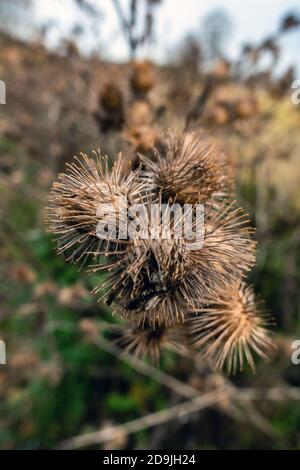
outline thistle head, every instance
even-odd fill
[[[153,152],[153,148],[158,140],[158,133],[152,127],[146,126],[135,126],[133,127],[129,127],[123,131],[123,137],[127,144],[131,147],[134,154],[140,153],[146,155]]]
[[[255,262],[255,243],[251,238],[252,231],[247,215],[232,202],[223,197],[229,192],[230,182],[226,172],[224,157],[212,141],[203,134],[193,131],[180,136],[172,134],[161,140],[150,156],[141,156],[145,171],[137,170],[124,173],[123,157],[120,153],[111,170],[107,158],[95,153],[93,159],[85,155],[71,163],[53,186],[49,197],[50,203],[46,217],[47,224],[58,240],[58,252],[66,254],[67,259],[85,265],[89,262],[91,271],[106,271],[107,275],[104,281],[94,289],[94,294],[101,292],[108,305],[112,305],[113,311],[129,323],[122,334],[123,345],[138,355],[148,354],[156,361],[163,346],[183,342],[183,337],[176,334],[184,328],[192,346],[218,368],[226,367],[233,372],[246,361],[254,368],[253,351],[265,359],[267,349],[271,344],[266,332],[267,318],[259,307],[252,290],[244,285],[243,279]]]
[[[273,345],[266,328],[271,322],[270,318],[263,308],[260,302],[256,301],[252,287],[243,282],[239,285],[232,286],[220,293],[219,301],[192,314],[186,325],[192,348],[199,352],[200,356],[207,359],[216,370],[226,368],[229,373],[235,373],[238,369],[242,370],[246,361],[253,371],[255,367],[253,355],[255,354],[266,360],[268,359],[267,352]]]
[[[124,104],[124,100],[123,95],[119,87],[113,83],[110,82],[105,85],[101,91],[99,98],[99,105],[106,111],[110,113],[116,112],[118,110],[122,109]]]
[[[171,199],[180,203],[204,203],[213,197],[223,196],[228,190],[230,183],[226,168],[226,164],[224,156],[218,147],[213,141],[200,131],[185,132],[182,136],[170,133],[161,140],[161,145],[155,150],[153,159],[141,156],[141,160],[146,169],[147,173],[162,194],[164,200]]]
[[[138,127],[142,126],[147,127],[151,126],[153,121],[153,111],[151,105],[146,100],[140,99],[135,101],[130,105],[128,107],[126,113],[126,122],[129,127]]]
[[[150,91],[153,87],[155,83],[155,71],[154,67],[152,63],[148,61],[141,62],[134,62],[132,66],[132,73],[130,78],[130,82],[133,92],[138,95],[144,95]]]
[[[46,211],[45,220],[49,230],[55,235],[57,240],[58,252],[64,254],[68,260],[84,265],[93,258],[97,258],[102,255],[108,256],[114,243],[115,254],[123,253],[125,240],[117,240],[117,234],[121,228],[121,222],[120,211],[123,205],[129,201],[133,201],[141,192],[142,186],[138,178],[138,171],[129,173],[126,177],[122,173],[123,161],[121,153],[110,171],[107,157],[102,157],[98,151],[92,159],[84,154],[66,166],[66,172],[60,174],[57,181],[53,183],[49,196],[50,204]],[[115,235],[102,239],[98,232],[99,224],[110,226],[110,221],[115,222],[117,231]]]
[[[180,333],[180,328],[166,328],[165,326],[151,325],[146,323],[143,325],[138,325],[129,323],[119,327],[117,343],[123,348],[126,353],[131,353],[137,357],[150,359],[151,362],[157,364],[164,349],[178,350],[183,348],[183,338]]]
[[[117,84],[111,81],[105,84],[100,92],[98,105],[98,109],[94,112],[94,117],[98,124],[101,132],[106,132],[112,130],[120,130],[124,124],[125,120],[125,95],[123,91]]]

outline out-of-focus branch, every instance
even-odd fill
[[[112,426],[99,431],[89,433],[75,437],[63,442],[59,447],[63,449],[73,449],[85,447],[109,441],[114,439],[119,435],[127,436],[127,435],[161,424],[165,423],[173,419],[180,419],[190,414],[201,410],[208,407],[227,397],[222,386],[220,389],[205,394],[197,398],[154,413],[149,414],[145,416],[121,425]]]
[[[145,416],[121,425],[107,427],[101,430],[74,437],[61,443],[58,447],[64,449],[76,449],[99,444],[115,439],[118,436],[127,436],[133,433],[161,424],[165,423],[173,419],[180,419],[191,414],[202,410],[228,399],[226,387],[220,387],[213,391],[206,393],[202,396],[158,412],[152,413]],[[233,399],[240,400],[261,400],[262,396],[266,400],[279,401],[287,399],[285,398],[300,400],[300,390],[292,387],[283,387],[279,388],[273,388],[268,390],[252,389],[235,390]]]
[[[128,353],[124,353],[119,347],[101,335],[99,339],[94,339],[93,343],[102,349],[125,362],[139,372],[157,381],[177,394],[189,399],[182,403],[123,424],[108,427],[98,431],[74,437],[60,444],[59,448],[70,449],[80,448],[103,443],[114,439],[118,435],[123,437],[141,430],[156,426],[174,419],[178,419],[211,406],[219,406],[231,416],[231,411],[239,411],[239,408],[234,408],[240,403],[246,402],[250,412],[251,422],[264,433],[273,438],[278,437],[270,424],[254,407],[254,402],[271,401],[300,400],[300,389],[283,385],[271,388],[246,388],[240,389],[236,387],[228,380],[221,376],[216,387],[200,395],[201,392],[192,386],[184,383],[137,358]],[[99,326],[104,330],[109,328],[109,324],[105,321],[100,321]],[[233,412],[233,419],[237,416]]]
[[[199,393],[196,389],[187,384],[186,384],[153,366],[143,361],[132,355],[125,352],[120,348],[103,337],[94,343],[98,346],[124,362],[142,374],[147,376],[155,380],[161,384],[182,396],[189,399],[193,398],[198,397]]]

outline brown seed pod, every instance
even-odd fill
[[[149,92],[153,87],[155,83],[155,71],[154,67],[152,63],[148,61],[141,62],[134,62],[133,65],[132,74],[130,80],[130,82],[133,92],[139,95],[143,95]]]
[[[154,326],[146,324],[140,326],[129,323],[118,327],[118,334],[119,336],[116,341],[124,350],[125,352],[134,354],[137,358],[145,358],[150,359],[150,361],[157,364],[164,349],[171,349],[177,351],[185,350],[186,351],[184,342],[185,338],[182,333],[181,327],[173,328],[167,328],[164,326]]]
[[[133,170],[140,166],[139,154],[143,154],[152,160],[155,145],[159,145],[159,135],[156,130],[149,126],[135,126],[133,127],[129,127],[125,129],[122,134],[123,139],[126,144],[128,154],[131,155],[131,166]]]
[[[246,286],[243,282],[239,285],[229,287],[220,294],[220,298],[218,302],[193,313],[186,323],[186,329],[192,348],[199,352],[200,356],[207,359],[215,369],[227,368],[228,373],[235,373],[238,369],[242,370],[245,360],[254,371],[255,367],[253,352],[267,361],[267,351],[274,345],[265,326],[271,325],[271,320],[255,297],[251,286]]]
[[[99,105],[98,110],[94,113],[94,117],[98,124],[101,132],[105,132],[111,130],[120,130],[125,122],[125,101],[122,90],[115,84],[109,81],[102,89],[99,96]]]
[[[130,104],[126,112],[126,122],[129,127],[146,126],[151,126],[153,119],[153,111],[151,105],[145,100],[137,100]]]
[[[146,126],[136,126],[134,127],[129,127],[123,131],[123,137],[126,142],[132,147],[134,153],[138,153],[146,154],[153,149],[154,145],[158,138],[158,133],[152,127]]]
[[[256,313],[254,300],[242,282],[245,275],[255,262],[255,242],[251,240],[249,221],[243,211],[224,197],[230,186],[223,155],[209,138],[201,132],[192,131],[180,137],[172,134],[159,142],[151,157],[141,156],[145,171],[138,170],[123,174],[123,157],[120,153],[111,171],[107,160],[98,153],[92,159],[85,155],[68,165],[65,173],[61,174],[51,190],[46,218],[49,228],[57,237],[59,253],[64,253],[69,260],[83,264],[90,262],[92,272],[107,270],[108,275],[103,283],[94,289],[95,294],[101,292],[108,305],[112,303],[114,312],[131,323],[124,335],[125,346],[139,355],[145,351],[156,360],[163,344],[169,344],[174,331],[178,332],[185,323],[193,347],[199,348],[219,368],[227,365],[228,370],[236,370],[238,363],[242,367],[244,355],[252,368],[254,364],[251,349],[264,356],[264,346],[268,344],[263,326],[263,315]],[[99,225],[109,228],[105,233],[99,230]],[[118,235],[126,229],[125,238]],[[111,229],[110,222],[115,223],[115,228]]]
[[[108,112],[116,112],[118,109],[123,108],[123,96],[121,91],[117,86],[112,83],[108,83],[102,90],[100,95],[99,98],[99,104]]]
[[[194,240],[186,238],[184,234],[179,238],[177,230],[179,222],[186,220],[183,212],[182,218],[169,218],[170,222],[159,219],[155,221],[147,214],[145,223],[140,217],[139,221],[144,234],[143,223],[148,224],[145,233],[149,233],[156,227],[155,238],[149,236],[145,239],[137,239],[132,246],[126,262],[116,276],[112,274],[106,285],[114,294],[114,302],[116,299],[116,313],[135,322],[140,325],[146,322],[151,325],[159,325],[172,326],[185,321],[188,311],[197,305],[217,301],[220,286],[224,287],[240,281],[253,264],[255,260],[255,242],[251,240],[247,217],[241,209],[237,208],[232,204],[224,203],[209,208],[204,215],[204,239],[199,241],[204,244],[197,245]],[[171,204],[167,209],[171,211]],[[101,286],[96,289],[97,293]]]
[[[106,281],[95,289],[95,293],[102,291],[104,286],[110,293],[106,298],[109,303],[114,302],[115,310],[118,315],[130,319],[139,326],[144,324],[173,326],[178,323],[182,323],[184,319],[186,301],[185,296],[184,284],[180,283],[188,269],[189,258],[185,255],[188,249],[184,240],[171,238],[164,239],[163,236],[172,236],[172,221],[168,226],[167,222],[162,224],[161,220],[154,221],[149,214],[151,207],[149,202],[145,207],[145,213],[136,218],[141,229],[138,233],[147,239],[136,238],[131,245],[126,262],[117,273],[113,272]],[[153,229],[156,233],[155,239],[151,238]],[[169,230],[169,234],[163,233]]]
[[[206,113],[205,117],[210,124],[220,125],[224,125],[229,123],[231,118],[230,113],[230,111],[224,106],[220,103],[215,103],[217,104],[213,106],[208,109]]]
[[[154,161],[145,157],[141,156],[141,160],[147,170],[147,175],[158,188],[161,192],[164,200],[171,200],[183,203],[204,203],[213,196],[217,197],[222,196],[227,193],[231,183],[227,174],[225,157],[216,144],[201,131],[191,131],[180,136],[170,133],[163,139],[161,139],[162,144],[154,153],[155,157]]]
[[[102,239],[97,232],[99,222],[106,223],[116,221],[117,232],[121,230],[122,219],[120,212],[125,204],[132,202],[138,197],[145,187],[139,180],[138,176],[139,170],[130,173],[124,177],[122,172],[123,162],[122,154],[119,155],[111,171],[109,169],[107,156],[102,158],[98,150],[93,159],[83,154],[73,162],[67,165],[66,172],[59,175],[58,181],[53,184],[49,197],[50,205],[47,209],[45,219],[50,231],[56,235],[59,253],[64,253],[67,260],[85,265],[92,257],[98,260],[101,255],[110,256],[124,255],[127,240],[117,240],[117,233]]]

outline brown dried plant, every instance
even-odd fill
[[[252,286],[247,286],[243,281],[240,285],[232,286],[221,294],[218,303],[212,304],[204,309],[200,309],[196,316],[192,314],[186,324],[187,336],[189,337],[191,346],[204,358],[208,359],[214,369],[221,369],[226,367],[229,373],[235,373],[238,369],[242,370],[245,360],[254,371],[255,365],[253,357],[254,353],[266,360],[268,359],[267,352],[273,345],[266,327],[271,325],[271,317],[266,311],[261,301],[256,301]]]
[[[162,353],[165,348],[177,351],[186,351],[185,344],[184,345],[185,337],[182,327],[168,328],[164,326],[158,326],[154,327],[150,325],[146,324],[142,326],[135,325],[134,323],[130,323],[123,326],[119,326],[118,331],[119,336],[116,341],[124,350],[126,352],[131,353],[138,357],[142,357],[146,356],[150,358],[151,362],[158,363]]]
[[[192,131],[180,136],[172,133],[159,138],[159,148],[152,148],[151,156],[140,155],[144,170],[125,171],[121,153],[110,171],[107,158],[102,158],[99,152],[92,158],[85,155],[71,163],[53,186],[46,218],[50,231],[56,235],[59,253],[65,253],[68,260],[85,265],[93,272],[106,270],[108,274],[104,282],[94,289],[126,323],[122,344],[139,355],[145,354],[156,361],[164,345],[183,341],[173,332],[185,331],[191,346],[201,350],[217,368],[227,366],[228,371],[235,371],[238,363],[242,366],[244,354],[251,367],[254,367],[251,348],[265,359],[265,348],[271,344],[264,328],[263,316],[257,311],[252,291],[244,287],[243,279],[255,262],[255,243],[252,239],[248,217],[228,196],[232,191],[232,185],[226,169],[226,159],[211,139],[201,132]],[[183,209],[188,203],[194,232],[197,228],[195,218],[198,204],[203,204],[204,216],[204,227],[202,244],[183,234],[178,238],[178,226],[182,226],[186,216],[184,211],[176,218],[173,211],[174,204]],[[125,237],[120,240],[118,236],[124,227],[123,210],[127,204],[126,219],[138,225],[138,235]],[[111,220],[116,222],[117,232],[99,233],[97,229],[99,222],[110,227]],[[153,218],[152,203],[157,203],[160,209]],[[130,212],[134,203],[139,205],[138,213]],[[168,211],[168,217],[161,219],[160,210]],[[102,212],[97,211],[101,203]]]
[[[124,93],[121,88],[117,83],[110,81],[103,86],[100,93],[99,97],[98,110],[94,113],[94,117],[98,124],[99,128],[101,132],[106,132],[110,130],[115,130],[120,131],[125,121],[125,108],[126,102],[125,98]]]
[[[204,203],[209,200],[212,196],[224,196],[229,189],[231,184],[226,165],[226,160],[224,155],[213,140],[209,138],[206,134],[200,131],[191,131],[180,136],[173,133],[168,133],[159,149],[154,152],[154,161],[141,157],[141,160],[154,183],[162,193],[163,199],[167,200],[170,198],[178,202],[189,203]]]
[[[254,254],[255,244],[250,238],[247,223],[247,219],[241,210],[235,208],[233,204],[224,204],[220,206],[216,205],[208,210],[205,216],[205,223],[204,246],[199,247],[195,246],[191,247],[191,241],[185,238],[176,239],[176,227],[172,219],[169,226],[162,226],[158,220],[155,224],[158,229],[157,239],[137,240],[130,251],[129,262],[128,266],[122,265],[122,270],[112,288],[119,299],[117,309],[118,314],[140,325],[146,322],[154,326],[159,325],[172,326],[184,322],[189,311],[199,304],[207,305],[208,300],[217,300],[220,286],[226,287],[229,283],[233,283],[242,278],[254,263],[255,258]],[[153,218],[147,217],[147,223],[153,223]],[[164,238],[166,230],[169,238]],[[147,230],[151,229],[150,225]]]
[[[136,61],[132,65],[132,71],[130,79],[130,84],[133,91],[138,97],[144,97],[153,87],[155,83],[155,70],[154,65],[148,61],[144,61],[140,62]]]
[[[130,203],[136,199],[145,186],[138,179],[139,169],[124,176],[123,171],[124,164],[122,154],[119,154],[110,172],[107,157],[101,157],[100,151],[94,153],[94,158],[90,158],[85,154],[81,154],[81,158],[75,157],[74,162],[66,165],[66,173],[61,173],[53,186],[49,196],[50,205],[47,209],[45,219],[50,231],[56,235],[58,252],[64,254],[67,260],[84,265],[93,258],[98,260],[101,255],[107,256],[111,254],[115,257],[117,253],[123,253],[126,246],[126,240],[121,241],[115,237],[105,241],[100,239],[96,232],[99,219],[97,213],[100,203],[104,213],[107,204],[105,220],[108,224],[111,216],[116,215],[117,228],[120,230],[119,222],[122,220],[119,214],[119,210],[122,205],[123,197]]]

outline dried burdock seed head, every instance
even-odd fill
[[[140,100],[135,101],[130,105],[128,107],[126,111],[126,122],[129,127],[144,126],[151,126],[153,119],[153,111],[151,105],[145,100],[140,99]]]
[[[135,169],[140,166],[140,161],[139,154],[143,154],[149,158],[152,159],[154,155],[154,147],[159,144],[159,136],[156,130],[149,126],[142,126],[138,126],[128,127],[123,131],[122,136],[126,144],[128,154],[131,155],[132,169]]]
[[[98,124],[101,132],[106,132],[110,130],[120,130],[124,124],[125,120],[125,101],[124,94],[120,87],[112,82],[108,82],[102,89],[99,96],[99,106],[95,113],[94,112],[94,117]]]
[[[121,229],[122,218],[119,213],[123,206],[134,201],[145,187],[139,182],[138,170],[123,177],[122,171],[123,161],[122,154],[119,155],[112,169],[110,171],[107,157],[101,157],[99,152],[91,158],[83,154],[73,162],[67,165],[66,172],[59,175],[58,181],[54,183],[49,196],[50,205],[47,209],[45,219],[50,232],[54,233],[57,240],[59,253],[64,253],[67,259],[84,265],[92,257],[98,258],[102,255],[110,255],[113,248],[113,256],[123,254],[126,241],[117,239],[117,233],[102,239],[97,230],[100,223],[109,225],[110,220],[116,223],[116,229],[118,233]]]
[[[134,240],[128,251],[126,262],[117,274],[113,273],[106,281],[104,285],[110,293],[106,298],[109,303],[114,302],[115,311],[118,315],[131,320],[136,324],[141,325],[147,324],[161,326],[173,326],[184,321],[186,299],[190,297],[191,292],[185,288],[185,276],[189,275],[189,262],[187,242],[183,239],[164,239],[162,234],[169,226],[159,223],[151,224],[148,216],[146,222],[139,217],[139,224],[143,232],[148,238]],[[157,239],[149,238],[155,225],[157,232]],[[96,293],[103,289],[103,284],[95,289]],[[170,234],[172,237],[171,227],[169,227]],[[145,206],[146,211],[150,206]]]
[[[234,283],[242,279],[245,275],[253,266],[255,262],[255,254],[256,242],[250,238],[254,230],[250,227],[248,215],[240,208],[236,206],[234,202],[225,201],[214,204],[205,208],[204,219],[204,234],[203,247],[198,250],[191,250],[190,256],[198,268],[198,272],[205,281],[205,285],[209,286],[210,292],[208,298],[216,298],[217,293],[213,294],[218,285],[225,286],[229,283]]]
[[[149,284],[148,280],[142,285],[139,293],[132,298],[129,291],[125,290],[123,298],[116,304],[115,313],[122,317],[134,322],[141,327],[147,322],[153,326],[155,325],[169,327],[173,327],[184,322],[187,309],[187,302],[182,293],[182,286],[178,285],[172,286],[171,281],[167,285],[158,278],[153,283]]]
[[[220,287],[225,287],[240,281],[253,264],[255,260],[255,242],[251,240],[247,217],[241,209],[237,208],[232,204],[223,203],[209,208],[204,215],[203,239],[194,240],[186,237],[184,233],[178,238],[177,226],[180,218],[176,217],[169,223],[158,220],[153,225],[153,218],[146,217],[146,234],[152,233],[153,227],[157,227],[155,238],[150,237],[143,239],[135,240],[128,255],[126,264],[122,264],[122,271],[116,276],[112,275],[107,286],[114,292],[114,298],[116,305],[116,313],[141,325],[145,322],[151,325],[173,326],[185,321],[188,311],[199,305],[205,305],[218,300]],[[140,225],[144,233],[143,223],[140,218]],[[183,212],[182,219],[186,216]],[[148,205],[144,208],[148,210]]]
[[[182,334],[180,327],[174,328],[167,328],[163,326],[145,324],[141,326],[129,323],[128,324],[120,326],[118,333],[117,343],[123,348],[125,352],[131,353],[140,358],[146,358],[154,363],[158,363],[162,352],[165,349],[171,349],[177,351],[185,350],[184,337]]]
[[[133,92],[139,95],[143,95],[149,92],[153,87],[155,83],[155,71],[154,67],[152,63],[148,61],[144,61],[142,62],[134,62],[132,68],[133,66],[130,82]]]
[[[210,124],[220,125],[224,125],[229,123],[231,118],[229,110],[221,104],[217,103],[216,105],[210,107],[205,114],[205,117]]]
[[[266,327],[271,324],[270,318],[260,303],[256,301],[252,287],[242,284],[230,287],[221,293],[218,303],[213,304],[206,308],[198,311],[196,316],[192,315],[186,323],[187,334],[190,339],[192,348],[199,352],[200,356],[207,359],[215,369],[227,368],[228,373],[235,373],[238,369],[242,370],[245,360],[254,371],[255,365],[253,357],[254,353],[264,359],[268,359],[267,352],[273,345]]]
[[[56,235],[59,252],[64,253],[68,259],[83,265],[89,262],[91,271],[108,271],[107,277],[93,292],[101,292],[108,305],[112,304],[114,312],[129,322],[131,326],[124,333],[123,342],[127,348],[139,355],[146,353],[156,361],[163,345],[170,344],[174,332],[182,334],[182,325],[187,323],[187,330],[193,346],[197,347],[219,368],[227,365],[228,370],[235,370],[238,364],[242,366],[244,356],[253,367],[251,348],[263,356],[268,341],[263,326],[263,315],[256,313],[254,300],[241,282],[255,260],[255,242],[251,240],[249,222],[243,211],[224,198],[229,185],[223,155],[205,134],[193,131],[185,134],[181,137],[171,134],[163,140],[159,139],[151,157],[141,156],[145,171],[137,170],[125,173],[123,159],[120,153],[111,171],[107,159],[96,153],[93,158],[83,155],[67,166],[66,170],[53,185],[49,198],[50,202],[46,217],[50,231]]]
[[[146,126],[133,126],[135,127],[130,127],[124,130],[122,134],[124,139],[132,148],[135,154],[138,153],[146,154],[153,149],[158,138],[158,133],[152,127]]]
[[[201,131],[191,131],[180,136],[170,133],[162,140],[163,145],[156,149],[154,161],[145,157],[141,156],[141,160],[147,171],[147,176],[151,178],[153,182],[161,192],[164,200],[171,200],[182,203],[204,203],[213,196],[222,196],[227,193],[230,182],[227,173],[225,157],[220,150],[214,141]]]
[[[112,113],[123,108],[124,102],[123,96],[121,91],[118,86],[112,83],[108,83],[101,91],[99,98],[99,105],[104,108],[106,112]]]

